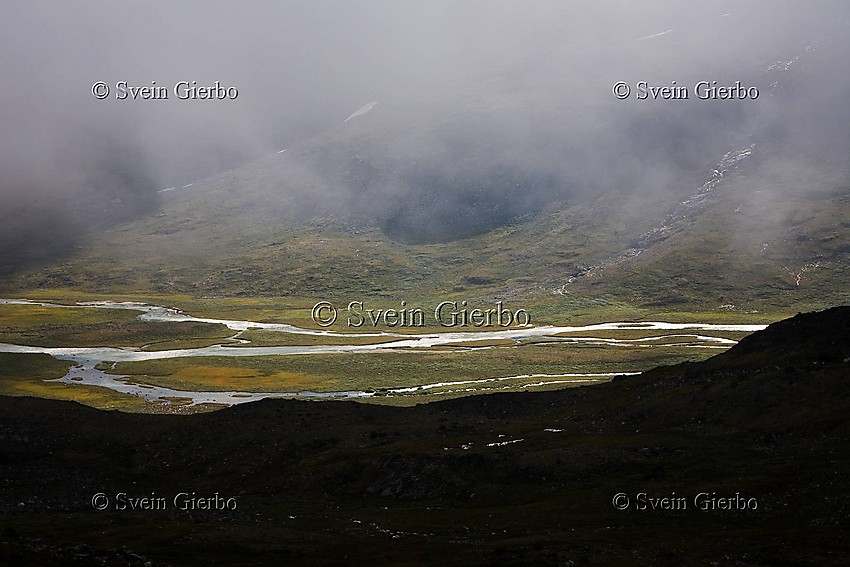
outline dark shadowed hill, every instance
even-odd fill
[[[346,402],[260,401],[209,414],[186,416],[133,415],[98,411],[72,403],[22,398],[0,398],[1,562],[12,565],[171,565],[390,564],[609,565],[616,564],[841,565],[850,551],[847,535],[850,458],[850,307],[839,307],[778,322],[709,361],[662,368],[602,385],[553,392],[482,395],[403,409]],[[184,492],[212,500],[215,510],[180,510]],[[91,499],[99,492],[107,497],[106,511],[95,511]]]

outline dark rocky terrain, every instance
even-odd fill
[[[841,565],[850,553],[847,531],[850,496],[850,307],[839,307],[778,322],[709,361],[662,368],[602,385],[551,392],[481,395],[405,409],[346,402],[261,401],[207,414],[184,416],[140,415],[98,411],[78,404],[27,398],[0,398],[0,563],[11,565],[180,565],[415,564],[582,565],[586,564]],[[182,492],[236,499],[237,510],[177,510],[173,498]],[[133,498],[152,497],[166,509],[116,509],[122,492]],[[731,499],[731,509],[700,510],[693,500],[700,493]],[[95,511],[91,499],[98,492],[110,498],[106,511]],[[629,497],[628,510],[616,510],[612,501],[619,492]]]

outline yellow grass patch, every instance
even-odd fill
[[[9,304],[0,306],[0,327],[17,328],[24,328],[42,325],[80,324],[122,321],[133,320],[138,313],[113,309],[90,309],[78,308],[46,307],[35,305],[22,305]]]
[[[169,378],[169,382],[178,383],[182,386],[190,386],[195,389],[202,390],[206,388],[243,390],[247,387],[254,391],[265,389],[273,391],[317,383],[318,378],[307,374],[284,371],[268,374],[261,371],[248,368],[203,366],[188,366],[177,369]]]

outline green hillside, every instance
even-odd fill
[[[736,72],[763,90],[758,100],[620,101],[611,95],[611,76],[631,79],[671,73],[683,82],[704,78],[679,52],[652,51],[659,59],[621,59],[603,49],[598,56],[611,65],[610,75],[580,67],[583,89],[553,71],[531,81],[521,71],[478,78],[448,100],[391,99],[301,142],[228,172],[157,193],[158,205],[123,222],[108,203],[74,205],[87,211],[76,222],[88,228],[71,250],[25,269],[11,256],[0,259],[0,292],[9,295],[181,295],[193,297],[280,297],[304,300],[515,300],[534,305],[546,318],[589,306],[631,307],[665,311],[793,312],[849,302],[847,257],[850,250],[850,141],[843,120],[848,82],[830,63],[844,56],[842,34],[818,37],[803,29],[779,43],[768,42],[736,63]],[[816,96],[802,86],[823,82]]]
[[[98,235],[63,260],[1,282],[5,293],[72,288],[79,292],[122,294],[184,294],[197,297],[281,296],[338,300],[407,300],[460,297],[468,299],[511,298],[562,308],[597,301],[678,310],[799,310],[849,301],[847,255],[850,245],[850,188],[845,171],[818,168],[817,162],[792,163],[760,156],[756,147],[753,159],[745,160],[681,215],[681,204],[698,190],[712,169],[680,176],[675,192],[629,194],[617,191],[552,203],[539,213],[526,215],[480,235],[434,244],[408,244],[393,239],[373,220],[353,213],[294,218],[286,213],[287,192],[274,186],[290,184],[286,160],[298,159],[275,155],[169,195],[156,213]],[[647,233],[670,224],[663,238],[647,238]]]

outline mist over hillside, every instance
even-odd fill
[[[541,212],[611,192],[677,201],[692,189],[689,179],[706,174],[728,152],[756,144],[761,155],[839,171],[847,149],[848,78],[838,70],[847,52],[847,6],[837,1],[804,6],[791,2],[716,3],[687,8],[666,0],[640,3],[539,2],[530,10],[509,2],[435,3],[383,2],[264,4],[246,11],[223,3],[187,3],[158,10],[93,2],[64,7],[36,3],[15,7],[2,26],[10,48],[1,63],[14,86],[2,93],[2,267],[6,273],[64,255],[108,227],[150,214],[192,183],[242,164],[229,178],[257,208],[275,212],[283,224],[334,214],[376,222],[390,238],[407,243],[443,242],[480,234]],[[121,100],[92,97],[93,82],[172,85],[181,80],[236,85],[240,95],[231,100]],[[693,86],[698,80],[758,88],[757,100],[665,100],[617,100],[611,89],[616,83]],[[256,158],[280,160],[257,174]],[[350,115],[370,100],[378,103],[358,116]],[[76,25],[63,25],[72,14]]]

